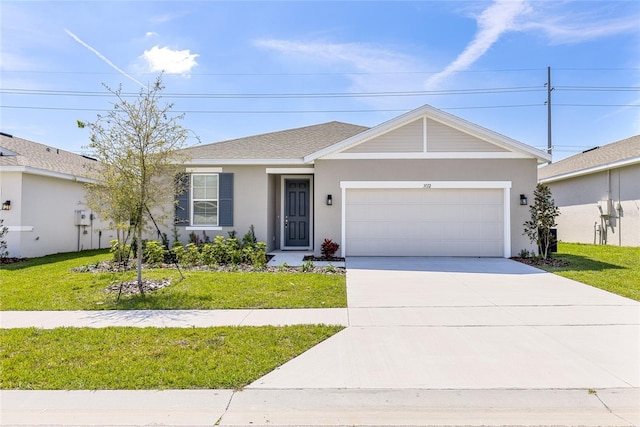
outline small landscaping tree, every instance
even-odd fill
[[[139,92],[139,96],[130,101],[125,99],[128,95],[122,93],[121,88],[113,90],[105,86],[115,98],[114,108],[105,115],[99,115],[94,123],[77,122],[80,128],[88,127],[91,132],[88,150],[98,161],[94,177],[97,183],[88,185],[87,204],[102,217],[111,220],[118,230],[125,229],[132,231],[137,243],[138,286],[142,294],[143,229],[154,220],[150,213],[161,213],[168,207],[173,207],[175,188],[174,178],[182,159],[178,151],[185,147],[189,132],[178,123],[184,115],[170,115],[173,104],[161,104],[162,79],[158,77],[155,82]],[[119,245],[126,246],[126,240],[118,233]]]
[[[531,218],[524,223],[524,234],[528,236],[531,242],[536,244],[539,250],[539,254],[543,259],[547,259],[549,255],[549,248],[555,242],[550,230],[556,226],[556,217],[560,215],[559,209],[555,205],[549,187],[543,184],[538,183],[534,192],[534,202],[530,207]]]
[[[2,260],[8,256],[7,243],[5,237],[8,231],[8,227],[4,226],[4,221],[1,217],[0,220],[0,260]]]

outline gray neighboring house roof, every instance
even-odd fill
[[[365,131],[370,128],[362,126],[335,121],[326,123],[274,132],[208,144],[189,148],[184,150],[191,158],[190,163],[202,163],[202,160],[214,160],[218,162],[242,160],[260,163],[272,163],[282,161],[295,161],[301,163],[305,156],[337,143]]]
[[[80,155],[17,137],[0,134],[0,171],[20,171],[67,178],[88,178],[92,167],[96,168],[96,161]]]
[[[582,153],[577,154],[552,164],[543,167],[538,170],[538,178],[540,182],[550,182],[572,177],[589,174],[608,169],[638,163],[640,163],[640,134],[632,137],[595,148]]]

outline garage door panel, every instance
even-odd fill
[[[346,196],[345,237],[347,255],[354,256],[488,256],[503,256],[504,237],[503,232],[504,214],[503,189],[347,189]]]

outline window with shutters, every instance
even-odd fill
[[[191,177],[191,214],[192,212],[191,224],[195,226],[201,225],[206,226],[218,226],[218,174],[193,174]]]
[[[195,173],[191,174],[180,174],[177,178],[178,187],[182,189],[176,193],[175,224],[181,226],[187,226],[187,229],[209,229],[213,227],[233,226],[233,173]]]

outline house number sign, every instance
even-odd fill
[[[423,186],[423,188],[428,189],[432,187],[432,184],[430,183],[424,183]]]

